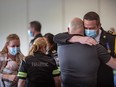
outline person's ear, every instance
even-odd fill
[[[31,32],[35,32],[35,28],[33,27],[31,27]]]
[[[101,22],[98,26],[99,30],[101,27]]]

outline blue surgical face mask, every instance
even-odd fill
[[[28,30],[28,34],[30,37],[34,37],[34,35],[32,31]]]
[[[97,35],[97,31],[95,30],[85,29],[85,35],[90,37],[95,38]]]
[[[8,50],[11,55],[17,55],[15,54],[19,53],[20,49],[19,47],[9,47]]]

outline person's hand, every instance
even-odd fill
[[[17,81],[17,76],[15,75],[11,75],[3,74],[3,79],[4,79],[15,82]]]
[[[69,40],[68,41],[73,43],[78,42],[80,42],[82,44],[94,45],[98,44],[96,40],[90,37],[77,36],[74,36]]]
[[[16,82],[17,80],[17,76],[15,75],[9,75],[9,76],[8,80],[11,81]]]

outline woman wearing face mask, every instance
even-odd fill
[[[20,51],[20,40],[18,36],[19,35],[14,34],[10,34],[6,39],[6,43],[4,47],[0,53],[0,87],[17,87],[17,81],[18,79],[16,74],[4,74],[3,72],[8,62],[9,61],[13,61],[17,62],[17,63],[19,67],[20,63],[24,56],[23,55]],[[17,73],[18,71],[18,67],[16,71]],[[15,65],[14,66],[15,68]]]

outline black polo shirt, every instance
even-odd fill
[[[36,39],[40,37],[42,37],[42,36],[41,32],[40,34],[38,34],[31,40],[29,46],[30,44],[30,48],[32,44],[33,44],[35,40]]]
[[[23,61],[22,62],[22,63],[19,70],[18,75],[19,79],[26,79],[27,77],[28,81],[28,87],[55,87],[54,81],[53,77],[56,76],[58,76],[60,73],[58,69],[54,59],[49,57],[42,53],[38,53],[38,52],[36,53],[32,56],[27,56],[25,60]]]
[[[58,55],[60,63],[61,76],[62,78],[63,87],[95,87],[97,86],[96,82],[97,84],[97,74],[100,63],[100,61],[104,63],[107,63],[110,59],[110,54],[107,53],[107,52],[103,46],[99,45],[99,44],[95,46],[84,45],[80,43],[73,43],[75,44],[62,45],[58,46]]]

